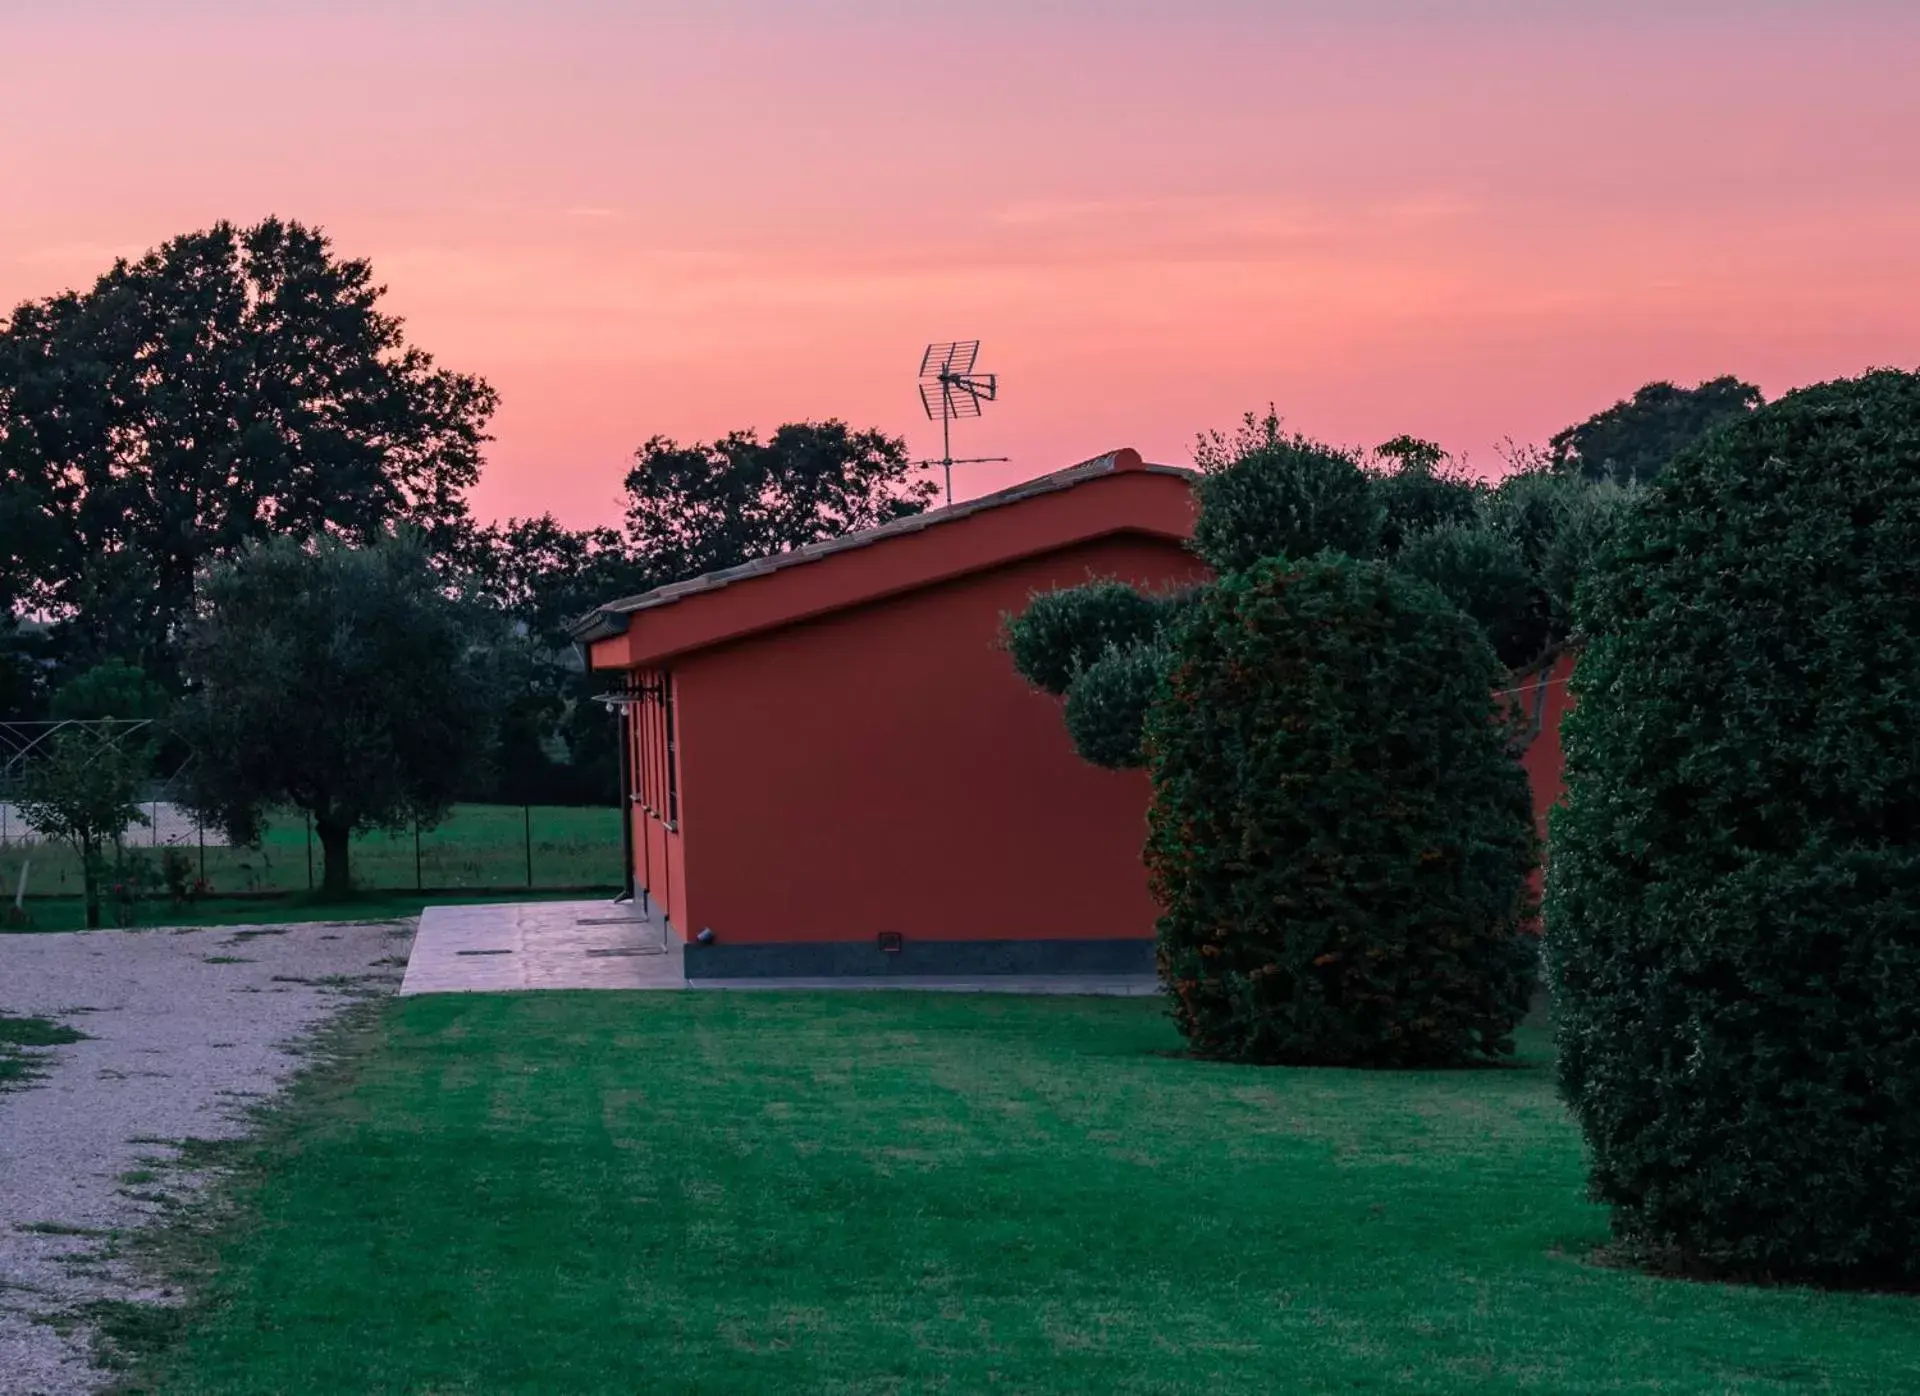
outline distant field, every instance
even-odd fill
[[[355,885],[364,889],[561,887],[616,884],[622,876],[619,812],[614,808],[474,805],[457,805],[444,823],[420,834],[417,861],[414,834],[369,834],[354,841],[351,863]],[[257,849],[209,845],[203,851],[189,832],[169,844],[155,840],[149,830],[134,829],[125,848],[157,869],[167,847],[175,848],[201,869],[215,894],[306,890],[309,885],[309,843],[305,820],[296,813],[272,818]],[[24,863],[29,863],[28,895],[75,894],[81,890],[79,858],[61,843],[9,843],[0,847],[0,878],[10,901]],[[311,845],[311,878],[319,882],[322,854],[316,839]]]

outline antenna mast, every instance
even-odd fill
[[[914,462],[923,466],[941,465],[944,473],[947,505],[952,505],[951,468],[954,464],[1002,462],[1008,457],[956,458],[951,457],[950,428],[955,418],[975,418],[982,415],[982,405],[997,399],[997,374],[975,374],[979,340],[929,344],[925,350],[919,372],[919,394],[928,419],[941,421],[943,450],[941,459]]]

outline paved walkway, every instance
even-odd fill
[[[650,916],[640,905],[601,900],[428,907],[423,911],[400,993],[476,992],[539,989],[684,989],[683,948],[656,909]]]
[[[700,979],[686,980],[684,947],[656,905],[649,911],[637,903],[565,901],[429,907],[422,914],[400,994],[558,989],[887,990],[987,993],[1146,996],[1159,992],[1152,976],[1096,975],[1024,976],[873,976]]]

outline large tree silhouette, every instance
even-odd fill
[[[1663,380],[1645,384],[1629,398],[1550,438],[1548,452],[1555,466],[1595,481],[1613,481],[1624,485],[1647,483],[1658,477],[1675,455],[1718,425],[1745,417],[1764,402],[1759,388],[1731,376],[1722,376],[1685,389]]]
[[[271,218],[243,230],[226,223],[173,239],[135,261],[119,261],[89,289],[22,304],[0,328],[0,506],[8,542],[1,550],[0,600],[17,599],[59,619],[82,656],[120,655],[162,676],[173,674],[180,627],[190,614],[197,573],[250,541],[278,534],[369,541],[394,524],[411,523],[435,543],[450,538],[467,513],[463,493],[476,479],[495,395],[482,379],[439,369],[377,305],[383,293],[366,261],[337,258],[320,230]]]
[[[653,437],[642,446],[626,479],[628,533],[636,560],[656,586],[875,526],[925,509],[937,493],[931,478],[916,478],[903,441],[874,430],[854,432],[841,420],[783,424],[765,443],[751,430],[734,432],[714,442],[683,446],[666,437]]]

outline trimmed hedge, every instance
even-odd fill
[[[1386,514],[1370,477],[1352,455],[1300,438],[1281,438],[1249,449],[1223,466],[1203,473],[1196,486],[1199,508],[1192,550],[1220,574],[1240,570],[1271,557],[1309,557],[1327,548],[1359,556],[1375,551]]]
[[[1171,656],[1163,642],[1155,638],[1125,647],[1114,646],[1080,673],[1068,689],[1063,713],[1067,730],[1078,754],[1092,764],[1110,769],[1136,768],[1144,764],[1142,737],[1146,713],[1163,680]]]
[[[1521,928],[1531,911],[1528,883],[1536,852],[1528,785],[1510,747],[1512,732],[1493,694],[1504,671],[1479,631],[1436,590],[1378,563],[1325,554],[1307,561],[1274,560],[1220,579],[1171,632],[1172,666],[1147,718],[1146,750],[1154,784],[1146,862],[1162,907],[1157,960],[1180,1027],[1198,1054],[1253,1062],[1403,1066],[1451,1064],[1511,1052],[1512,1030],[1527,1009],[1536,950]]]
[[[1150,596],[1117,579],[1109,578],[1033,595],[1024,613],[1003,616],[1002,641],[1019,673],[1037,688],[1057,696],[1065,694],[1081,671],[1101,658],[1110,647],[1127,648],[1153,637],[1160,629],[1171,598]]]
[[[1579,704],[1563,726],[1570,796],[1554,818],[1545,944],[1555,997],[1560,1083],[1592,1150],[1594,1186],[1625,1249],[1649,1262],[1723,1274],[1908,1285],[1920,1280],[1920,375],[1884,372],[1798,391],[1717,431],[1670,464],[1582,587],[1575,615],[1588,640],[1574,680]]]

